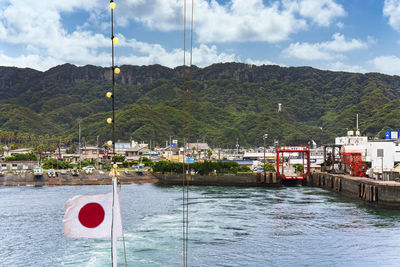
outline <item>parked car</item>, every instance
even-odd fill
[[[146,171],[145,168],[144,164],[140,164],[138,165],[137,165],[133,167],[137,174],[140,175],[141,175]]]
[[[43,175],[43,170],[40,166],[36,166],[33,170],[33,172],[34,176],[39,177]]]
[[[61,169],[60,172],[61,175],[66,175],[67,173],[68,172],[64,169]]]
[[[72,172],[72,176],[79,176],[79,173],[76,167],[72,170],[71,174]]]
[[[54,169],[49,169],[48,172],[48,176],[52,178],[53,178],[57,175],[56,174]]]
[[[84,170],[86,174],[92,174],[95,169],[93,166],[87,166],[81,169]]]

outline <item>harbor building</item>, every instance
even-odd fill
[[[395,166],[400,163],[400,148],[399,139],[369,139],[365,136],[361,136],[359,131],[354,132],[352,131],[348,131],[347,136],[336,137],[335,142],[336,145],[342,145],[342,153],[358,153],[370,169],[367,173],[368,176],[375,178],[381,178],[382,175],[389,179],[389,176],[392,177],[398,176]]]

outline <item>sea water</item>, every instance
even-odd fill
[[[359,202],[348,200],[332,193],[318,188],[299,187],[265,188],[203,187],[190,187],[188,266],[400,266],[400,211],[386,210],[369,207]],[[111,250],[110,241],[106,239],[68,239],[63,235],[62,222],[65,201],[74,195],[106,193],[111,192],[111,186],[66,186],[62,187],[0,187],[0,266],[111,266]],[[182,187],[168,187],[149,184],[139,185],[122,185],[121,200],[127,262],[128,266],[182,266]],[[123,244],[120,239],[118,251],[119,266],[124,266]]]

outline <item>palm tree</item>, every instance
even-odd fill
[[[9,140],[10,142],[15,139],[15,136],[14,132],[9,132]]]
[[[212,153],[211,149],[208,149],[207,152],[207,156],[209,160],[210,160],[213,153]]]
[[[36,138],[35,134],[32,133],[30,136],[30,140],[32,144],[34,144],[36,140]]]
[[[44,139],[45,137],[46,145],[49,145],[51,141],[50,139],[50,135],[49,134],[45,134]]]
[[[28,147],[29,140],[30,138],[28,133],[24,133],[23,138],[24,142]]]
[[[196,147],[194,145],[192,148],[192,157],[195,158]]]
[[[23,134],[21,133],[17,133],[16,137],[16,141],[19,143],[21,143],[21,142],[23,139]]]

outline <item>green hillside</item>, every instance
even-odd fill
[[[240,145],[248,146],[261,145],[263,133],[269,133],[268,144],[278,139],[281,144],[303,144],[312,139],[319,143],[332,142],[335,136],[345,134],[346,129],[354,129],[356,113],[360,113],[360,129],[362,133],[371,136],[383,136],[384,130],[400,128],[400,77],[374,73],[364,74],[324,71],[306,67],[253,66],[239,63],[214,64],[205,68],[194,67],[192,89],[190,141],[204,140],[214,146],[233,147],[238,137]],[[111,87],[111,69],[92,66],[77,67],[66,63],[44,72],[27,69],[0,67],[0,130],[21,134],[50,135],[78,138],[78,118],[82,118],[82,136],[90,143],[95,143],[96,137],[102,142],[111,138],[111,127],[104,121],[110,116],[111,104],[104,95]],[[171,69],[158,65],[148,66],[122,66],[116,82],[116,105],[117,139],[126,140],[133,139],[163,145],[170,137],[182,139],[182,67]],[[282,103],[282,112],[278,112],[278,103]]]

